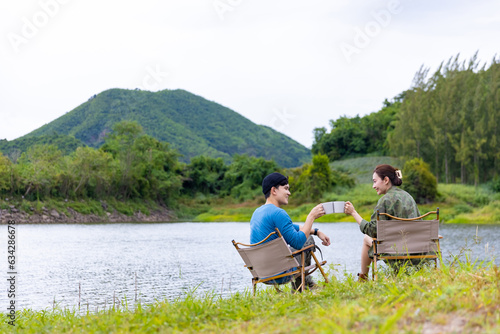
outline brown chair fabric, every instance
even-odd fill
[[[373,279],[377,278],[377,260],[386,260],[391,264],[395,264],[396,269],[400,263],[409,263],[416,265],[433,260],[437,269],[437,261],[440,255],[440,248],[439,241],[442,237],[439,234],[439,208],[435,211],[431,211],[419,217],[411,218],[400,218],[389,215],[391,214],[377,212],[377,238],[374,237],[372,271]],[[432,220],[423,220],[422,218],[436,213],[436,219]],[[380,216],[387,216],[389,219],[381,221]]]
[[[379,220],[377,223],[377,253],[382,254],[400,254],[402,255],[411,254],[434,253],[438,251],[437,247],[439,220],[420,220],[410,221],[388,220]]]
[[[238,250],[247,267],[248,267],[255,278],[262,278],[272,276],[277,274],[299,266],[299,263],[292,256],[291,250],[289,248],[286,244],[283,238],[278,238],[271,241],[253,247],[245,248],[239,248]]]

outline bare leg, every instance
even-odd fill
[[[361,274],[367,275],[369,271],[369,266],[371,265],[372,259],[369,257],[368,252],[370,248],[372,245],[373,240],[369,236],[365,235],[362,243],[361,256]]]

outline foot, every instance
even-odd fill
[[[369,280],[368,277],[368,275],[367,274],[359,273],[357,274],[358,278],[358,282],[365,282]]]
[[[316,288],[317,288],[317,284],[314,281],[311,276],[307,276],[306,279],[306,289],[312,290]]]
[[[305,279],[305,289],[313,290],[313,289],[317,288],[317,284],[314,281],[311,276],[306,276]],[[296,291],[300,286],[302,281],[300,276],[293,280],[291,281],[292,287],[292,289]]]

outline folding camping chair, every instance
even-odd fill
[[[245,263],[245,267],[249,269],[252,275],[253,294],[255,295],[257,283],[273,284],[278,291],[277,283],[269,282],[289,275],[292,280],[300,275],[302,279],[301,284],[296,291],[300,290],[304,292],[305,278],[319,268],[326,282],[328,283],[328,279],[322,268],[326,261],[319,262],[312,249],[316,245],[310,245],[294,252],[291,251],[277,227],[274,232],[272,232],[263,240],[254,244],[245,244],[232,240],[233,244]],[[304,266],[306,250],[310,250],[314,263],[309,266]],[[300,254],[302,254],[300,265],[294,256]],[[272,235],[277,235],[276,239],[267,241]],[[288,281],[279,284],[289,283]]]
[[[414,218],[398,218],[386,213],[381,213],[377,210],[377,237],[373,238],[374,254],[372,265],[372,278],[376,280],[377,260],[383,260],[411,261],[416,259],[427,260],[434,260],[437,269],[437,260],[440,255],[440,248],[439,239],[443,238],[438,234],[439,230],[439,208],[435,211],[431,211],[421,216]],[[436,214],[436,219],[430,220],[421,219],[432,214]],[[381,220],[379,216],[386,216],[390,220]]]

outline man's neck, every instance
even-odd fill
[[[277,200],[271,196],[269,197],[268,197],[265,204],[272,204],[278,207],[279,209],[281,206]]]

